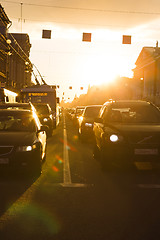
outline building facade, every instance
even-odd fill
[[[8,76],[7,75],[7,59],[9,49],[8,46],[6,39],[7,41],[7,34],[8,26],[12,25],[11,24],[11,22],[4,11],[4,10],[0,4],[0,87],[2,87],[6,84]]]
[[[135,64],[136,64],[136,68],[134,70],[133,68],[134,76],[134,80],[138,82],[141,90],[141,97],[142,99],[146,99],[151,101],[158,105],[160,105],[160,49],[158,46],[158,41],[156,47],[143,47],[143,48],[139,55]]]
[[[32,84],[31,78],[32,68],[32,64],[29,59],[30,50],[31,46],[28,34],[18,33],[8,33],[8,30],[11,25],[11,22],[7,16],[1,4],[0,5],[0,87],[4,87],[9,89],[14,90],[14,89],[18,91],[22,88],[26,86],[31,86]]]

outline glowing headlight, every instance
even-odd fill
[[[110,141],[112,142],[116,142],[120,139],[119,138],[117,135],[113,134],[110,136]]]
[[[78,117],[79,120],[82,121],[83,121],[83,116]]]
[[[46,122],[48,121],[48,118],[44,118],[43,121]]]
[[[33,146],[19,146],[17,149],[18,152],[27,152],[31,151],[36,148],[36,147],[35,143]]]
[[[85,126],[88,127],[92,127],[94,125],[91,123],[85,123]]]

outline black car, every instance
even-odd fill
[[[77,106],[74,113],[72,117],[74,118],[72,118],[75,125],[78,126],[79,122],[79,117],[81,117],[85,108],[85,106]]]
[[[13,170],[16,172],[20,170],[25,170],[31,173],[40,174],[42,167],[42,162],[45,158],[46,154],[46,126],[42,126],[35,112],[27,110],[9,110],[3,109],[5,110],[0,110],[0,170],[6,169]]]
[[[47,125],[48,127],[47,136],[52,136],[53,130],[55,127],[55,117],[53,112],[49,105],[50,104],[42,103],[33,103],[34,106],[37,112],[37,114],[39,118],[42,125]]]
[[[149,170],[152,169],[159,169],[160,165],[160,112],[158,108],[151,103],[146,101],[140,101],[118,101],[106,102],[102,107],[100,111],[99,118],[96,119],[93,130],[95,135],[94,154],[95,158],[99,159],[103,169],[109,169],[115,166],[121,168],[133,166],[137,169]]]
[[[88,105],[90,106],[86,106],[81,117],[79,117],[79,125],[78,132],[79,138],[83,141],[88,140],[92,140],[93,138],[93,129],[94,119],[99,116],[98,115],[101,107],[101,105]]]

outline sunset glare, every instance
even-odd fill
[[[125,9],[121,12],[122,7],[118,3],[117,8],[113,7],[111,3],[108,7],[103,1],[96,11],[97,6],[92,2],[93,6],[89,8],[89,3],[86,3],[86,8],[83,4],[77,5],[71,1],[73,6],[68,5],[62,6],[62,2],[59,6],[52,6],[50,2],[34,1],[34,3],[24,2],[22,10],[19,2],[13,2],[2,1],[3,5],[9,16],[13,25],[9,28],[9,32],[22,32],[28,34],[32,45],[30,52],[31,61],[36,65],[46,82],[51,85],[58,85],[60,86],[57,92],[60,98],[65,91],[65,99],[73,99],[75,95],[79,95],[87,92],[88,86],[112,83],[118,76],[123,77],[133,77],[132,69],[134,69],[136,60],[143,46],[155,46],[156,42],[160,36],[159,32],[157,32],[157,27],[159,23],[158,15],[148,14],[148,9],[153,12],[147,5],[139,11],[130,13],[126,8],[125,1],[123,2]],[[51,39],[42,39],[42,29],[51,30]],[[91,42],[82,42],[82,33],[91,33]],[[122,35],[131,35],[131,44],[122,44]],[[72,91],[68,89],[72,85]],[[79,89],[83,86],[83,91]]]

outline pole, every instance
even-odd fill
[[[21,34],[22,32],[22,9],[23,3],[19,3],[21,4]]]

